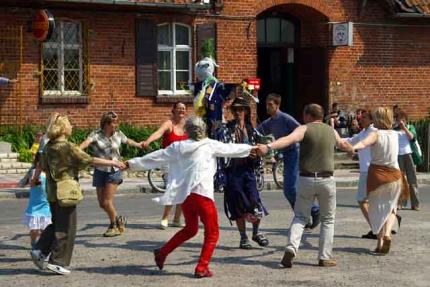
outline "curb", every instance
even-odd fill
[[[151,191],[153,190],[149,185],[145,184],[130,184],[128,185],[120,186],[115,194],[130,194],[151,193],[155,195],[160,193]],[[18,188],[14,187],[12,188],[0,188],[0,199],[25,198],[29,198],[29,188]],[[358,178],[354,177],[352,178],[339,178],[339,176],[336,180],[336,188],[356,188],[358,184]],[[82,188],[84,195],[96,195],[96,189],[88,184],[84,184]],[[274,181],[266,181],[264,190],[273,191],[280,190]],[[430,185],[430,178],[418,178],[418,183],[421,185]]]

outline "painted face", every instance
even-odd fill
[[[279,107],[279,105],[277,105],[274,101],[270,100],[268,101],[266,101],[266,109],[267,113],[271,116],[275,115]]]

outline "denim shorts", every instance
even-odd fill
[[[93,186],[96,187],[104,187],[109,183],[120,185],[123,182],[121,170],[109,172],[101,171],[97,169],[94,169],[93,182]]]
[[[367,181],[368,173],[366,172],[360,172],[358,186],[358,190],[356,196],[356,200],[359,202],[366,202],[367,200]]]

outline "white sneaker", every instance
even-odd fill
[[[168,219],[162,219],[160,223],[160,229],[164,230],[167,229],[168,225]]]
[[[48,259],[49,257],[42,254],[43,253],[39,250],[33,250],[30,252],[33,263],[41,270],[47,269],[46,268],[48,264]]]
[[[49,263],[48,263],[46,267],[48,269],[54,272],[55,273],[62,275],[67,275],[71,273],[71,271],[61,266]]]

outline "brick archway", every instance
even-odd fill
[[[306,6],[310,8],[312,8],[319,12],[323,14],[331,21],[333,17],[332,12],[332,7],[328,6],[325,2],[324,0],[279,0],[275,1],[271,0],[257,0],[255,6],[255,15],[258,15],[264,11],[275,6],[286,4],[297,4]]]

